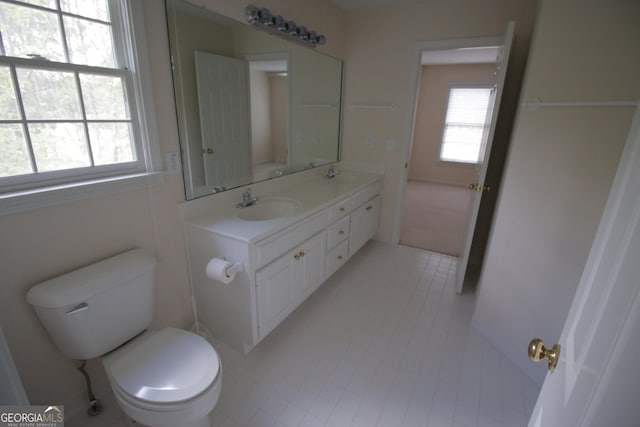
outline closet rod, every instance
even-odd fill
[[[537,110],[538,108],[555,107],[635,107],[639,105],[639,101],[564,101],[548,101],[544,102],[538,99],[522,101],[522,107],[531,110]]]

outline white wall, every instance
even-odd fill
[[[473,325],[537,381],[542,382],[545,367],[528,362],[526,350],[530,338],[540,337],[550,345],[557,342],[595,234],[628,132],[633,108],[548,108],[535,111],[519,110],[491,237],[481,278]],[[632,100],[640,98],[640,3],[623,1],[601,2],[570,0],[544,0],[539,15],[525,82],[522,99],[540,98],[545,101],[585,101]]]
[[[169,326],[189,327],[192,317],[182,226],[178,214],[178,204],[185,200],[181,174],[167,176],[164,184],[149,190],[129,191],[17,214],[0,216],[0,321],[30,401],[34,404],[64,403],[66,414],[85,409],[86,396],[84,378],[76,371],[74,362],[63,357],[54,346],[25,298],[28,288],[41,281],[136,246],[148,249],[158,256],[154,328]],[[158,124],[159,145],[162,153],[179,150],[164,7],[164,2],[156,0],[143,0],[152,85]],[[339,55],[343,50],[343,14],[337,7],[326,1],[314,1],[312,8],[296,0],[265,0],[260,3],[294,20],[322,30],[329,39],[323,50]],[[243,20],[245,3],[232,0],[204,1],[212,10]],[[104,372],[98,361],[89,363],[89,370],[97,384],[105,382]]]

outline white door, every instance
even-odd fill
[[[481,160],[477,167],[478,173],[478,182],[476,184],[480,190],[474,192],[468,214],[465,239],[460,257],[457,264],[456,289],[458,293],[462,292],[464,282],[464,278],[468,263],[472,240],[478,215],[490,154],[492,143],[494,137],[498,114],[502,96],[513,37],[515,24],[509,21],[503,40],[496,63],[496,77],[491,95],[492,99],[489,103],[489,107],[487,111],[486,124],[482,139],[482,144],[479,157]]]
[[[640,426],[640,406],[637,401],[640,394],[640,369],[637,365],[640,357],[640,112],[638,108],[608,201],[575,296],[560,338],[559,361],[556,370],[547,375],[529,423],[529,427],[550,426]],[[539,310],[544,316],[544,306]],[[555,343],[547,343],[550,348]]]
[[[247,65],[243,60],[197,51],[195,55],[197,90],[206,184],[210,186],[223,185],[250,175],[252,168],[251,151],[249,131],[249,101]]]

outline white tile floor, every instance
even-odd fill
[[[222,358],[224,369],[222,395],[212,415],[213,427],[283,427],[350,426],[365,427],[442,426],[525,427],[538,393],[538,387],[469,326],[475,296],[455,294],[454,286],[456,259],[408,247],[370,242],[352,259],[248,355],[244,356],[220,343],[213,343]],[[104,426],[121,426],[123,422],[118,421]]]

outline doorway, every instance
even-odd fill
[[[482,129],[485,125],[487,98],[474,97],[474,90],[487,91],[492,85],[496,65],[497,47],[485,48],[424,51],[421,56],[416,102],[412,147],[408,165],[407,181],[404,192],[403,213],[400,237],[401,244],[457,257],[462,253],[472,197],[469,185],[478,182],[478,150]],[[471,141],[465,145],[461,143],[452,150],[445,149],[447,141],[460,142],[465,139]],[[453,128],[454,132],[448,132],[447,128]]]
[[[265,55],[253,55],[248,58],[249,68],[250,108],[252,164],[252,170],[254,175],[269,177],[287,169],[289,152],[289,84],[289,60],[286,54],[269,54]]]
[[[472,239],[474,235],[482,194],[490,189],[484,182],[487,170],[507,68],[515,24],[509,21],[505,34],[501,37],[465,39],[419,43],[415,50],[415,67],[413,76],[414,90],[411,95],[414,111],[414,115],[408,124],[412,142],[406,146],[403,158],[404,166],[399,184],[393,235],[395,241],[399,242],[403,223],[405,203],[405,190],[416,171],[432,171],[451,164],[460,167],[459,171],[464,170],[459,163],[468,163],[464,166],[473,166],[477,180],[468,181],[469,176],[464,177],[458,176],[454,182],[461,187],[466,186],[471,194],[462,247],[459,251],[456,276],[456,292],[461,293],[466,284],[471,269],[469,263]],[[452,84],[448,87],[446,107],[439,105],[440,113],[426,113],[426,117],[431,117],[440,122],[436,146],[441,145],[442,149],[435,149],[439,156],[421,167],[414,164],[410,175],[410,162],[419,157],[410,155],[419,152],[417,141],[420,136],[420,115],[419,104],[421,100],[420,93],[423,88],[424,67],[429,65],[488,64],[493,68],[489,90],[485,89],[489,95],[484,119],[480,121],[479,132],[481,136],[474,162],[469,162],[465,156],[453,156],[456,161],[451,162],[450,151],[447,147],[449,136],[449,114],[452,110],[448,100],[453,94]],[[444,184],[436,178],[430,177],[438,184]],[[461,123],[465,126],[477,123]],[[467,173],[473,170],[469,167]],[[463,145],[469,141],[462,141]]]

